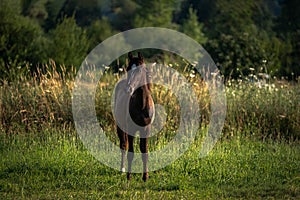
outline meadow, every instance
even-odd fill
[[[8,80],[2,80],[0,90],[1,99],[0,106],[0,199],[137,199],[244,199],[300,199],[300,191],[300,85],[297,81],[289,82],[282,78],[261,79],[257,73],[236,80],[230,79],[225,81],[227,101],[227,113],[222,136],[208,157],[198,158],[203,136],[206,132],[210,114],[209,103],[209,94],[204,83],[197,81],[201,78],[191,69],[185,68],[182,72],[186,77],[191,82],[199,100],[199,107],[202,113],[201,126],[193,144],[185,154],[172,164],[160,170],[150,173],[149,182],[143,183],[140,174],[134,174],[132,182],[127,182],[123,174],[100,163],[88,152],[77,135],[73,122],[71,104],[75,70],[67,73],[64,67],[51,62],[43,70],[32,74],[25,68],[15,68]],[[110,108],[111,92],[120,75],[107,71],[99,83],[96,101],[96,110],[99,122],[113,142],[117,143],[116,130]],[[150,151],[161,148],[173,138],[178,120],[176,99],[170,92],[158,86],[154,86],[153,91],[154,100],[165,106],[167,113],[167,121],[162,131],[150,139]]]

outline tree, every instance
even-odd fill
[[[111,10],[109,14],[106,16],[109,17],[111,20],[112,26],[116,29],[123,31],[130,29],[134,27],[134,19],[137,12],[137,10],[139,7],[139,5],[133,0],[113,0],[111,4]]]
[[[30,63],[34,65],[45,62],[47,59],[47,55],[43,49],[47,44],[47,41],[41,28],[38,23],[27,17],[21,15],[22,10],[21,6],[20,1],[16,0],[2,0],[0,7],[0,60],[2,65],[1,68],[1,75],[9,73],[11,67],[18,67],[16,66],[11,66],[10,62],[20,66],[21,66],[25,63]]]
[[[216,14],[209,22],[210,29],[208,31],[209,41],[205,47],[206,47],[217,64],[221,66],[222,70],[226,77],[230,75],[235,78],[241,74],[246,75],[250,72],[250,67],[259,70],[264,63],[267,62],[268,70],[263,72],[275,74],[280,66],[279,53],[282,46],[280,40],[274,36],[276,35],[270,31],[270,27],[266,28],[256,24],[256,18],[261,18],[261,13],[257,11],[264,5],[263,0],[247,1],[215,0],[215,6],[216,10],[214,11]]]
[[[104,17],[100,20],[96,20],[88,27],[87,31],[88,37],[90,41],[91,46],[90,50],[91,49],[95,47],[101,42],[105,40],[107,38],[115,34],[116,31],[114,31],[110,24],[110,23],[106,17]]]
[[[97,0],[66,0],[60,12],[60,15],[71,17],[74,15],[77,23],[80,27],[88,26],[95,20],[100,19],[102,16],[101,3]]]
[[[47,4],[48,0],[40,0],[28,1],[24,0],[23,3],[23,11],[24,15],[28,16],[29,17],[34,20],[35,20],[40,24],[42,25],[48,17],[48,12],[46,8],[46,2]]]
[[[277,29],[279,34],[286,44],[291,47],[291,49],[287,48],[282,57],[283,61],[283,64],[280,70],[281,74],[285,76],[289,76],[290,78],[293,76],[300,76],[300,19],[300,6],[299,1],[295,0],[285,0],[282,6],[282,11],[280,16],[278,20],[278,24]]]
[[[87,37],[86,31],[77,25],[74,16],[70,18],[64,18],[62,22],[53,30],[51,30],[49,36],[52,42],[49,48],[49,57],[51,58],[59,64],[63,64],[68,67],[72,66],[79,67],[86,55],[90,44],[89,43]]]
[[[203,27],[203,25],[198,22],[197,14],[193,9],[191,6],[189,9],[189,14],[187,19],[183,21],[183,23],[180,29],[181,31],[189,36],[201,44],[205,44],[207,40],[207,39],[202,31]]]
[[[188,11],[190,7],[191,8],[196,11],[198,18],[199,22],[204,23],[207,27],[208,25],[208,21],[216,14],[216,10],[215,5],[216,7],[215,0],[183,0],[181,3],[181,8],[180,10],[175,17],[175,20],[176,22],[181,24],[182,23],[182,19],[186,19],[190,13]]]
[[[175,24],[172,23],[173,17],[173,12],[175,8],[175,0],[156,0],[150,1],[138,0],[137,2],[139,6],[137,13],[134,20],[134,27],[158,27],[173,28],[173,29],[177,28]]]
[[[45,5],[48,15],[47,20],[46,18],[44,25],[43,23],[43,27],[47,33],[50,29],[53,29],[61,18],[62,17],[64,16],[62,12],[62,9],[66,1],[67,0],[48,0],[46,4]]]

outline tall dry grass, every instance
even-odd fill
[[[29,66],[24,67],[27,70],[13,71],[15,73],[13,81],[2,80],[0,90],[1,99],[0,106],[1,129],[6,133],[18,133],[29,132],[33,130],[42,130],[51,127],[62,127],[72,123],[71,100],[71,93],[73,85],[73,81],[75,72],[66,72],[65,67],[61,66],[57,67],[54,62],[50,62],[49,64],[44,66],[44,71],[38,70],[34,73],[29,73]]]
[[[227,135],[234,135],[238,132],[248,136],[256,136],[262,138],[295,139],[300,139],[300,84],[296,82],[288,82],[284,80],[279,81],[275,79],[264,81],[266,80],[249,81],[246,77],[245,79],[235,80],[229,80],[227,83],[227,97],[228,105],[226,122],[225,127],[225,131]]]
[[[73,122],[71,104],[72,90],[76,71],[66,71],[64,66],[56,66],[54,62],[50,62],[49,64],[44,66],[44,70],[30,73],[25,70],[20,71],[16,70],[13,81],[2,80],[0,88],[0,122],[1,132],[6,134],[25,133],[32,131],[41,131],[51,128],[55,128],[64,129],[64,127],[74,127]],[[227,115],[223,132],[226,137],[230,137],[239,134],[245,135],[246,137],[300,139],[300,84],[296,82],[292,83],[285,81],[280,81],[273,79],[265,83],[260,80],[253,81],[243,77],[239,80],[230,80],[225,83],[226,87],[227,103]],[[115,127],[112,113],[111,112],[111,97],[114,86],[120,76],[107,71],[102,78],[99,83],[96,100],[96,109],[100,124],[109,132],[115,132]],[[165,106],[167,122],[162,131],[155,137],[166,137],[170,139],[176,130],[179,119],[178,115],[180,108],[176,99],[172,92],[158,85],[154,85],[152,92],[155,102]],[[184,66],[182,72],[187,79],[191,82],[199,102],[199,106],[201,113],[201,122],[202,126],[208,125],[210,112],[210,99],[208,90],[204,82],[199,82],[200,76],[191,69]]]

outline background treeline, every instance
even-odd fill
[[[233,78],[255,72],[260,72],[279,77],[283,76],[292,79],[300,75],[300,5],[298,0],[250,0],[244,1],[222,0],[153,0],[149,1],[139,0],[0,0],[0,78],[8,79],[12,72],[29,68],[24,66],[29,65],[32,71],[41,70],[51,59],[60,65],[65,65],[68,71],[72,66],[78,67],[89,51],[102,41],[115,33],[137,27],[151,26],[171,28],[185,33],[201,43],[210,54],[225,76]]]

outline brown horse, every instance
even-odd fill
[[[148,138],[150,134],[150,129],[151,123],[154,117],[154,103],[151,96],[150,81],[150,76],[146,68],[142,54],[138,52],[138,57],[134,57],[131,52],[128,53],[129,65],[127,68],[127,79],[121,80],[117,85],[115,91],[115,95],[114,110],[117,123],[117,131],[120,142],[120,147],[122,156],[121,159],[121,171],[125,173],[125,159],[126,151],[128,150],[127,156],[128,164],[127,180],[131,180],[131,166],[134,156],[134,145],[133,145],[135,133],[138,131],[140,135],[140,150],[142,154],[143,168],[143,176],[142,178],[145,182],[148,178],[148,167],[147,163],[148,159]]]

